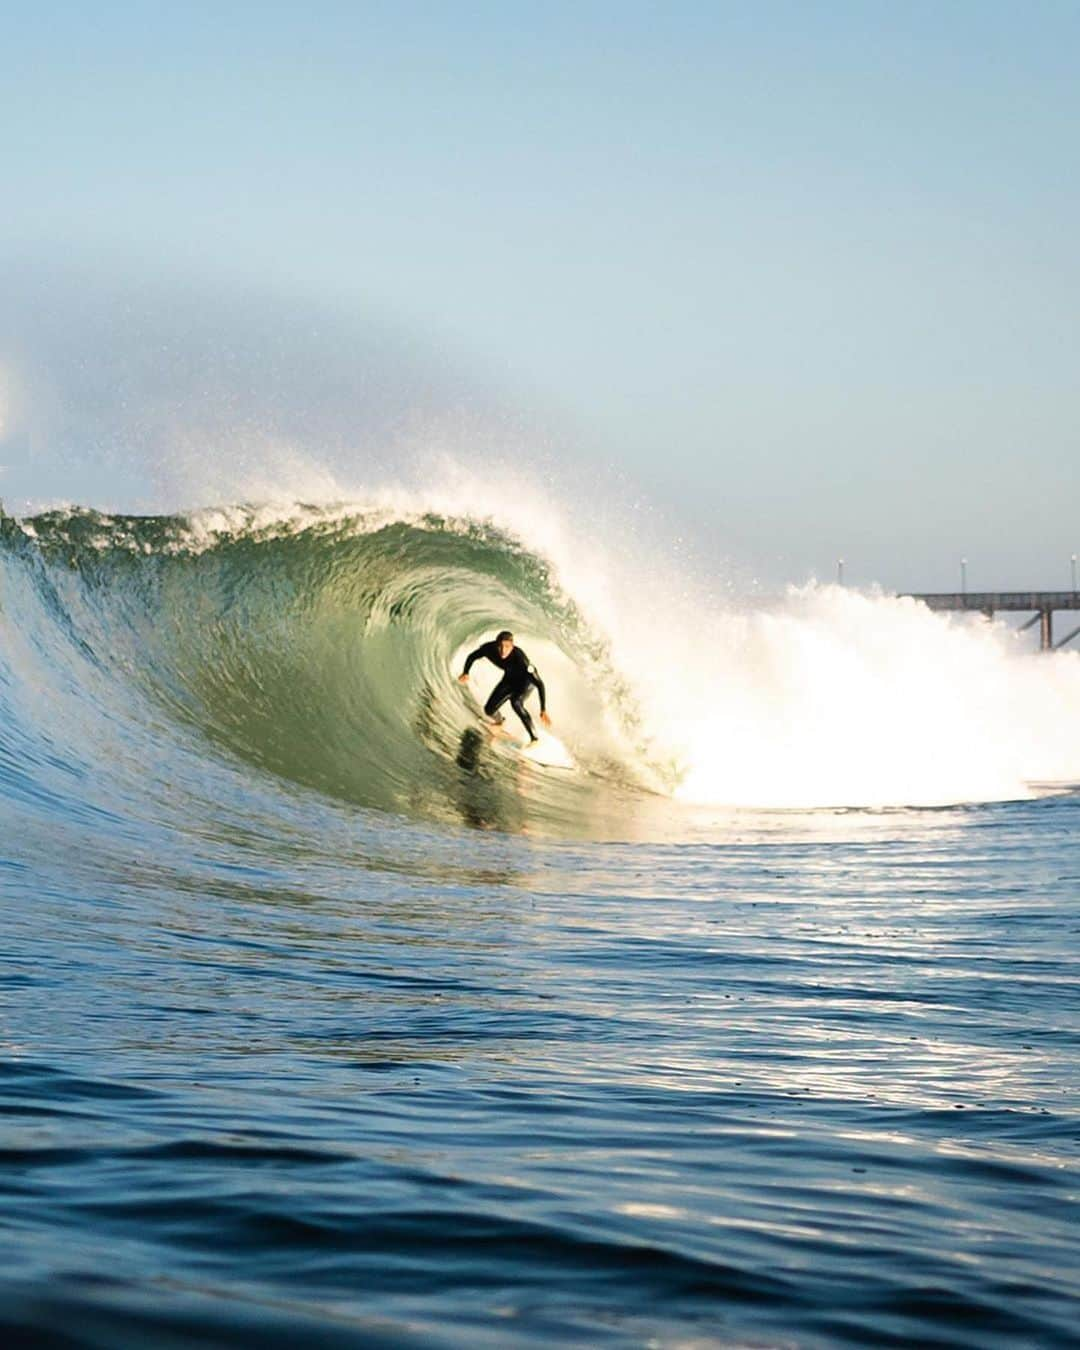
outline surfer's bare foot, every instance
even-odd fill
[[[530,747],[539,744],[539,737],[532,737],[528,743]]]

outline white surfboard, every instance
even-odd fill
[[[532,745],[523,742],[516,745],[522,757],[545,767],[564,769],[571,769],[575,767],[574,761],[567,748],[557,737],[542,729],[538,729],[539,741]]]

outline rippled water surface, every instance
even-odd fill
[[[419,827],[309,804],[305,838],[266,839],[223,821],[213,836],[142,850],[122,831],[6,805],[3,885],[3,1246],[0,1325],[70,1344],[127,1345],[161,1337],[275,1345],[316,1330],[326,1343],[606,1343],[812,1345],[836,1343],[1067,1344],[1076,1294],[1076,952],[1080,801],[1072,799],[922,813],[797,815],[729,821],[720,842],[664,846],[560,845]]]

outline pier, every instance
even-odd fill
[[[1062,648],[1080,634],[1080,624],[1055,643],[1053,635],[1053,615],[1055,611],[1080,610],[1080,591],[1061,591],[969,592],[909,594],[910,598],[921,601],[933,610],[977,611],[991,618],[998,612],[1032,612],[1032,617],[1017,630],[1021,632],[1039,622],[1041,650],[1047,651]]]

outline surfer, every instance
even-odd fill
[[[532,684],[536,686],[540,699],[540,718],[545,726],[550,726],[550,718],[546,710],[546,692],[543,682],[524,651],[515,645],[513,633],[503,629],[494,639],[480,646],[467,657],[459,682],[463,684],[468,683],[471,666],[480,658],[486,658],[502,670],[503,674],[484,706],[484,712],[497,727],[503,725],[504,717],[498,710],[507,700],[523,724],[532,744],[536,744],[538,740],[531,717],[524,704],[524,698]]]

